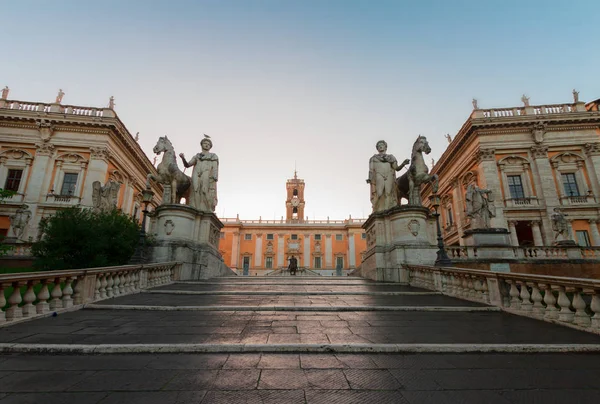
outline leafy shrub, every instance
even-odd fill
[[[139,237],[139,227],[133,218],[115,209],[108,212],[95,212],[91,210],[74,207],[60,211],[48,218],[44,218],[40,223],[40,238],[32,247],[33,254],[36,258],[34,266],[41,270],[60,270],[122,265],[126,264],[134,253]]]

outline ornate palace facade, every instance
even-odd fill
[[[598,226],[600,222],[600,114],[597,100],[586,104],[578,99],[578,93],[574,92],[574,102],[551,105],[529,105],[529,98],[523,97],[523,107],[480,109],[474,99],[474,110],[457,134],[450,141],[448,147],[433,168],[432,173],[438,174],[440,179],[439,194],[442,198],[441,215],[445,244],[451,246],[463,245],[463,232],[470,228],[470,221],[465,212],[465,193],[470,183],[492,191],[496,215],[492,220],[492,227],[508,229],[513,246],[552,246],[555,241],[552,216],[556,209],[567,217],[571,239],[582,246],[600,246],[600,234]],[[425,202],[432,193],[429,185],[422,193]]]
[[[365,233],[361,227],[365,220],[360,219],[332,220],[308,220],[304,215],[305,200],[304,195],[305,182],[296,175],[286,182],[287,197],[286,202],[286,217],[279,220],[245,220],[225,218],[221,219],[225,225],[221,233],[220,249],[226,264],[231,268],[241,274],[245,271],[251,275],[259,275],[288,266],[288,259],[294,255],[298,260],[298,266],[316,271],[323,274],[332,274],[339,270],[351,270],[360,265],[366,246]]]
[[[77,205],[92,207],[92,182],[99,181],[104,185],[109,179],[120,183],[117,200],[117,208],[140,219],[141,209],[141,192],[145,186],[146,172],[156,173],[155,168],[112,108],[112,98],[108,108],[85,107],[62,104],[62,90],[54,103],[28,102],[7,99],[5,90],[0,101],[0,188],[15,191],[14,195],[0,204],[0,234],[27,242],[36,239],[39,221],[44,217],[51,215],[58,209]],[[22,229],[14,229],[10,221],[20,209]],[[163,190],[154,185],[155,198],[152,204],[158,205]]]

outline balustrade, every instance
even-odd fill
[[[51,271],[45,272],[19,273],[0,275],[0,323],[47,314],[51,312],[69,309],[73,307],[108,298],[136,293],[143,289],[170,283],[178,278],[180,263],[165,263],[148,265],[111,267],[82,270]]]
[[[403,265],[404,269],[408,271],[410,285],[436,290],[448,295],[498,306],[505,310],[513,313],[559,323],[600,334],[600,281],[596,280],[510,273],[498,273],[488,271],[413,265]],[[434,282],[437,278],[441,282]]]

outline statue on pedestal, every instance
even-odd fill
[[[26,228],[31,218],[32,213],[29,209],[28,205],[24,204],[19,207],[15,214],[9,217],[10,222],[15,239],[21,239]]]
[[[197,154],[188,161],[185,158],[184,153],[179,153],[185,168],[194,166],[191,178],[190,207],[191,206],[203,212],[214,212],[218,201],[217,196],[218,166],[218,156],[214,153],[209,153],[213,145],[209,136],[205,135],[205,137],[201,142],[202,152]]]
[[[569,227],[566,215],[561,212],[559,208],[554,208],[554,212],[551,216],[552,224],[552,228],[555,233],[555,244],[574,244],[572,237],[571,231]]]
[[[435,182],[438,175],[429,175],[429,169],[425,163],[424,158],[422,153],[429,154],[431,149],[425,136],[419,136],[413,145],[411,156],[410,166],[407,172],[396,180],[398,188],[398,206],[402,197],[408,199],[408,204],[414,206],[422,206],[420,191],[421,185],[431,182]]]
[[[467,189],[466,196],[466,215],[471,218],[471,229],[487,229],[491,227],[491,218],[495,217],[495,207],[493,203],[494,200],[492,191],[488,189],[482,189],[473,184],[470,184]]]
[[[114,96],[111,96],[109,99],[109,104],[108,108],[113,109],[114,109],[115,105],[116,105],[114,101]]]
[[[171,143],[166,136],[158,138],[159,140],[152,150],[158,155],[164,152],[163,157],[157,168],[158,175],[157,177],[150,173],[147,176],[146,186],[150,188],[150,179],[163,185],[164,189],[163,198],[161,204],[179,204],[181,199],[185,197],[188,205],[190,205],[190,197],[191,179],[181,171],[178,167],[174,149]]]
[[[573,93],[574,103],[578,103],[579,101],[579,92],[574,89],[573,88],[572,93]]]
[[[387,143],[381,140],[375,145],[379,153],[372,156],[369,162],[369,175],[366,181],[370,186],[370,199],[372,204],[373,212],[385,211],[398,205],[398,201],[396,181],[396,171],[398,171],[411,162],[407,159],[402,162],[399,166],[396,158],[390,154],[386,154],[387,148]]]
[[[100,181],[94,181],[92,184],[93,191],[92,196],[93,206],[94,210],[98,212],[103,211],[109,211],[116,207],[118,200],[118,196],[121,185],[117,182],[113,181],[108,181],[103,187]]]

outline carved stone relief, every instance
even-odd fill
[[[411,220],[408,224],[408,229],[411,233],[412,235],[416,237],[419,234],[420,226],[419,222],[416,220]]]
[[[175,225],[173,221],[171,220],[166,220],[164,225],[166,234],[168,235],[172,235],[171,234],[175,228]]]

